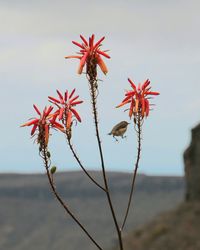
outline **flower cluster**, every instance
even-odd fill
[[[125,95],[126,96],[122,101],[117,107],[117,108],[125,105],[126,104],[130,103],[129,113],[129,117],[131,118],[133,114],[135,116],[139,114],[143,119],[143,117],[147,117],[149,114],[150,106],[149,99],[150,97],[149,96],[155,95],[159,95],[159,92],[153,92],[151,91],[150,82],[148,78],[143,84],[139,84],[136,88],[136,86],[130,78],[128,78],[128,80],[133,90],[127,91]]]
[[[74,88],[70,94],[69,94],[67,90],[66,91],[63,96],[59,90],[57,90],[58,95],[59,99],[49,96],[49,101],[55,105],[58,109],[54,112],[52,114],[53,106],[45,107],[43,111],[44,112],[40,112],[36,105],[32,105],[39,116],[39,118],[33,118],[29,121],[20,126],[22,127],[29,126],[33,126],[31,132],[31,136],[35,135],[37,131],[37,141],[39,144],[43,142],[43,140],[45,141],[45,145],[47,145],[48,144],[50,128],[54,128],[60,130],[61,132],[65,132],[65,127],[67,130],[71,129],[71,128],[73,117],[79,121],[80,122],[82,121],[81,120],[80,116],[77,111],[76,112],[75,106],[82,103],[84,101],[78,100],[79,96],[77,95],[73,95],[75,94],[75,90]],[[63,123],[63,125],[56,121],[57,119]]]
[[[78,74],[81,74],[85,65],[88,65],[91,61],[95,61],[95,64],[99,65],[100,68],[104,74],[107,74],[108,70],[101,56],[103,56],[107,58],[111,58],[110,57],[106,52],[108,52],[106,50],[104,51],[100,50],[101,44],[105,37],[103,37],[98,41],[95,44],[94,42],[94,38],[95,38],[94,34],[90,37],[88,42],[81,34],[80,37],[82,41],[82,43],[81,44],[75,41],[73,41],[71,42],[80,48],[80,50],[77,55],[66,56],[65,58],[67,59],[70,58],[75,58],[80,59],[80,62],[78,70]]]
[[[75,89],[74,88],[70,94],[69,94],[67,89],[64,94],[63,96],[59,90],[57,90],[57,92],[59,99],[49,96],[49,101],[54,103],[58,108],[58,109],[54,114],[54,121],[57,117],[59,121],[61,120],[68,130],[71,127],[73,115],[80,123],[81,121],[81,120],[80,116],[74,107],[79,104],[83,103],[83,101],[82,100],[78,100],[79,96],[80,95],[75,95],[74,97],[75,91]]]
[[[48,143],[49,137],[49,133],[50,127],[52,127],[60,130],[63,131],[63,126],[57,122],[56,121],[53,114],[51,114],[53,108],[52,106],[46,107],[44,108],[43,112],[40,112],[36,105],[33,105],[34,108],[36,112],[39,116],[39,118],[33,118],[29,121],[21,125],[21,127],[30,126],[34,125],[33,126],[31,132],[31,136],[35,135],[37,131],[38,138],[37,136],[37,142],[39,143],[43,143],[43,139],[44,141],[46,146]]]

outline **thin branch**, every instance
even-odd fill
[[[43,152],[43,158],[46,170],[47,175],[51,189],[52,189],[53,193],[57,199],[58,201],[65,210],[79,226],[85,233],[89,238],[96,246],[99,250],[103,250],[99,245],[93,238],[90,234],[80,222],[70,210],[69,208],[62,199],[61,197],[56,190],[55,186],[53,182],[53,180],[49,171],[49,164],[47,154],[47,149],[44,143],[42,148]]]
[[[66,135],[68,143],[68,144],[73,155],[76,160],[81,168],[91,181],[97,186],[105,192],[106,192],[106,189],[99,184],[89,173],[84,167],[81,162],[77,154],[74,149],[70,139],[68,135]]]
[[[71,129],[73,128],[67,128],[67,122],[66,107],[64,113],[64,119],[63,117],[62,122],[65,128],[65,135],[70,149],[74,157],[81,168],[88,177],[94,184],[105,192],[106,192],[105,188],[100,185],[89,173],[85,168],[81,162],[76,152],[75,151],[73,146],[71,142]],[[71,125],[72,127],[72,124]]]
[[[141,118],[140,114],[139,114],[136,120],[137,130],[136,130],[138,137],[138,142],[137,157],[135,165],[134,173],[133,174],[131,188],[129,196],[128,203],[126,210],[126,211],[122,225],[120,231],[122,232],[126,222],[129,212],[132,199],[133,195],[133,194],[135,183],[137,172],[139,166],[139,162],[141,153],[141,132],[142,127],[141,122],[142,121]]]

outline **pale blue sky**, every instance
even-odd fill
[[[156,0],[124,1],[69,1],[63,0],[53,1],[49,0],[31,1],[0,1],[0,86],[1,118],[0,172],[44,172],[42,162],[37,153],[37,145],[32,143],[28,128],[19,128],[19,125],[34,115],[32,104],[37,104],[41,109],[46,104],[48,95],[54,96],[56,88],[62,90],[76,88],[85,104],[77,108],[82,116],[83,123],[77,126],[74,132],[74,143],[81,158],[89,169],[98,169],[100,165],[96,145],[94,127],[92,122],[90,102],[87,83],[84,75],[78,76],[76,72],[78,64],[77,60],[65,60],[63,56],[75,53],[77,49],[70,40],[79,40],[79,33],[88,36],[95,32],[97,39],[106,35],[103,48],[110,49],[111,60],[106,60],[109,71],[107,76],[100,75],[103,81],[100,85],[99,104],[100,125],[107,169],[121,171],[131,171],[136,155],[136,141],[133,128],[129,127],[127,134],[128,138],[117,143],[107,135],[113,125],[122,120],[128,120],[127,115],[120,109],[113,108],[123,99],[124,90],[129,88],[127,77],[131,78],[137,83],[149,78],[154,90],[162,94],[154,99],[156,107],[144,124],[143,132],[142,159],[140,165],[140,172],[159,175],[183,174],[182,153],[189,143],[190,139],[190,129],[200,121],[200,100],[199,96],[200,90],[199,76],[200,58],[200,37],[199,30],[200,18],[199,14],[200,4],[199,0],[186,0],[160,1]],[[55,133],[51,139],[50,148],[52,149],[53,163],[57,165],[60,170],[78,169],[62,136]]]

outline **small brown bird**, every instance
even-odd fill
[[[125,121],[123,121],[114,126],[110,133],[107,135],[113,135],[113,137],[114,137],[116,141],[118,141],[115,136],[122,136],[120,137],[125,138],[125,136],[123,136],[127,129],[128,124],[131,124]]]

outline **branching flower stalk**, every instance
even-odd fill
[[[34,105],[34,107],[36,111],[40,116],[40,118],[37,118],[22,125],[22,127],[26,126],[30,126],[33,125],[33,128],[31,132],[32,136],[36,131],[37,128],[38,132],[36,135],[37,137],[37,142],[39,145],[39,153],[43,160],[47,175],[49,183],[53,193],[60,204],[64,209],[78,225],[85,233],[88,237],[95,245],[99,250],[103,250],[100,246],[82,224],[71,211],[68,206],[63,200],[57,191],[56,188],[53,177],[54,173],[50,168],[51,166],[51,160],[50,162],[51,155],[48,149],[49,131],[52,127],[56,128],[62,131],[63,131],[63,126],[58,123],[55,120],[54,116],[53,115],[53,119],[50,113],[52,111],[53,107],[50,106],[47,110],[46,106],[42,114],[41,113],[38,108]]]
[[[66,132],[66,136],[69,147],[74,157],[81,168],[88,177],[94,184],[105,192],[106,192],[105,188],[98,183],[89,173],[85,168],[81,162],[75,150],[74,149],[73,144],[71,142],[70,135],[69,137],[67,130]]]
[[[64,94],[64,96],[58,89],[57,91],[59,99],[49,96],[49,101],[53,103],[58,109],[57,110],[53,116],[55,121],[57,119],[62,122],[63,126],[63,131],[65,135],[70,149],[74,157],[79,165],[83,171],[92,182],[99,188],[105,192],[106,191],[104,187],[99,184],[89,173],[83,165],[76,152],[71,141],[72,135],[72,127],[74,122],[81,122],[81,118],[77,111],[76,112],[75,106],[76,106],[82,103],[84,101],[78,100],[79,96],[80,95],[74,96],[75,92],[74,88],[70,94],[69,94],[67,89]],[[73,120],[73,116],[74,118],[76,120]]]
[[[151,90],[149,78],[142,84],[138,84],[137,88],[133,81],[129,78],[128,79],[128,80],[133,90],[125,92],[125,97],[122,101],[117,107],[118,108],[127,104],[130,103],[129,114],[130,119],[134,116],[133,122],[134,120],[134,127],[137,134],[138,145],[137,150],[137,156],[133,173],[131,187],[129,196],[126,210],[122,225],[120,229],[121,233],[122,232],[126,222],[129,212],[133,195],[133,193],[135,185],[136,177],[139,166],[139,162],[141,154],[141,145],[142,127],[144,120],[145,117],[148,117],[150,109],[150,105],[149,100],[151,97],[148,96],[152,96],[159,95],[159,93],[150,91]]]

